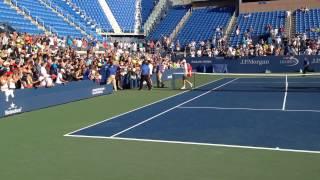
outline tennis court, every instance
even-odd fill
[[[270,77],[224,77],[198,87],[193,90],[184,91],[179,94],[102,121],[69,133],[64,136],[92,138],[99,138],[166,143],[175,143],[214,146],[223,146],[233,148],[245,148],[312,153],[320,153],[319,133],[320,125],[320,79],[312,76],[292,76],[285,75]]]

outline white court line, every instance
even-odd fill
[[[145,120],[130,127],[119,132],[112,135],[111,137],[115,137],[128,131],[136,127],[141,125],[154,119],[155,118],[160,116],[175,109],[177,109],[176,108],[188,103],[205,95],[220,88],[229,84],[238,79],[236,78],[221,85],[210,90],[195,97],[184,102],[162,112]]]
[[[100,139],[119,140],[129,141],[142,142],[149,142],[160,143],[175,144],[190,145],[207,146],[218,147],[235,148],[244,149],[263,150],[275,151],[286,152],[307,153],[314,154],[320,154],[320,151],[301,150],[289,149],[284,149],[276,147],[274,148],[261,147],[247,146],[235,145],[219,144],[203,143],[191,142],[177,141],[159,140],[147,139],[129,138],[115,137],[95,136],[74,135],[73,135],[65,135],[69,137],[83,138]]]
[[[267,84],[265,83],[270,84],[283,84],[283,81],[273,82],[266,82],[258,81],[254,82],[250,81],[252,82],[248,81],[240,81],[238,82],[233,83],[236,84]],[[320,82],[311,82],[295,81],[290,81],[290,84],[320,84]]]
[[[296,84],[294,83],[299,84],[320,84],[320,82],[310,82],[296,81],[290,81],[290,84]]]
[[[239,81],[234,83],[235,84],[267,84],[265,83],[272,84],[283,84],[283,81],[273,82],[266,82],[258,81],[254,82],[246,81]]]
[[[221,107],[217,107],[201,106],[194,106],[196,107],[189,106],[185,107],[187,106],[184,106],[180,107],[177,108],[181,109],[208,109],[223,110],[241,110],[256,111],[283,111],[280,109],[264,109],[248,108],[231,108]]]
[[[299,110],[289,109],[291,110],[287,109],[284,111],[291,112],[311,112],[320,113],[320,110]]]
[[[286,75],[285,93],[283,103],[282,110],[285,111],[286,109],[286,105],[288,90],[288,75]]]
[[[133,112],[147,107],[161,102],[172,98],[188,92],[192,90],[188,90],[168,97],[151,103],[140,107],[118,115],[112,117],[96,123],[89,125],[74,131],[68,133],[63,136],[67,136],[69,135],[80,131],[94,126],[105,122],[119,117]],[[196,88],[196,89],[210,84],[213,83],[217,82],[223,79],[224,78],[219,78],[219,79],[212,81],[208,83],[206,83]]]
[[[254,108],[236,108],[220,107],[203,106],[181,106],[176,108],[181,109],[206,109],[223,110],[238,110],[255,111],[276,111],[293,112],[311,112],[320,113],[320,110],[305,110],[299,109],[301,110],[291,109],[284,109],[286,110],[278,109],[266,109],[260,108],[262,109]]]

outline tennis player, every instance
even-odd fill
[[[188,79],[188,77],[192,77],[192,68],[190,64],[186,62],[185,58],[184,60],[181,61],[181,66],[183,69],[184,73],[182,78],[183,84],[184,85],[180,88],[183,90],[186,89],[186,83],[187,85],[187,82],[192,89],[193,85]]]

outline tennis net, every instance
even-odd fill
[[[214,86],[224,82],[233,81],[222,88],[217,89],[216,91],[229,91],[262,92],[283,92],[287,91],[306,92],[320,92],[320,73],[302,74],[295,74],[297,73],[289,74],[247,74],[215,73],[193,73],[191,77],[186,77],[187,82],[183,86],[183,73],[176,73],[172,75],[172,81],[171,83],[172,89],[178,90],[179,89],[199,90],[203,90],[207,91],[212,89]]]

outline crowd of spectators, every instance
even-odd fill
[[[269,56],[292,55],[320,55],[320,28],[313,28],[309,30],[319,33],[318,39],[308,39],[306,33],[301,34],[297,34],[289,39],[285,33],[284,27],[280,27],[280,29],[274,29],[271,25],[265,26],[265,34],[257,37],[252,35],[253,30],[254,31],[253,27],[250,27],[244,34],[242,41],[235,45],[230,44],[225,36],[220,36],[214,35],[212,39],[209,39],[205,41],[198,41],[200,42],[192,41],[181,46],[180,41],[172,42],[166,37],[156,42],[156,47],[161,48],[168,49],[169,52],[176,53],[184,53],[185,56],[194,57],[200,57],[204,56],[213,57],[221,57],[232,58],[252,56]],[[236,32],[237,37],[240,34],[239,29],[237,29]]]
[[[223,33],[222,28],[217,28],[211,40],[197,42],[193,41],[184,45],[177,41],[172,41],[169,37],[164,37],[160,40],[156,41],[150,40],[143,40],[130,42],[114,41],[98,41],[94,39],[64,37],[66,38],[60,38],[54,35],[32,35],[25,33],[21,34],[17,33],[0,33],[0,87],[3,92],[6,89],[21,89],[26,88],[49,87],[60,84],[87,79],[101,83],[107,82],[108,72],[110,75],[110,67],[116,66],[114,82],[109,82],[115,84],[113,89],[134,88],[139,88],[139,80],[141,77],[141,66],[144,62],[150,65],[150,74],[160,75],[167,69],[180,67],[180,61],[171,61],[172,57],[178,54],[193,57],[200,57],[204,56],[213,57],[239,58],[249,56],[259,56],[300,55],[320,55],[320,34],[318,39],[308,39],[306,33],[298,34],[290,39],[286,36],[284,28],[276,29],[269,25],[267,25],[263,36],[255,37],[252,35],[253,27],[250,27],[244,34],[243,39],[237,46],[231,46]],[[316,27],[309,30],[320,33],[320,28]],[[159,80],[157,84],[160,88],[164,84]],[[236,35],[240,34],[239,29],[236,29]]]
[[[66,37],[67,38],[59,38],[58,36],[21,34],[15,32],[13,33],[0,33],[0,87],[2,91],[9,89],[18,89],[44,87],[51,87],[60,84],[64,84],[71,81],[90,80],[100,83],[105,83],[111,66],[116,66],[115,76],[116,84],[115,89],[132,88],[139,88],[138,82],[140,77],[140,67],[144,61],[150,65],[150,75],[155,72],[155,75],[159,75],[169,68],[178,68],[180,64],[171,62],[169,57],[162,56],[152,48],[152,54],[150,48],[146,48],[146,43],[128,43],[113,41],[115,42],[99,42],[93,39],[92,40]],[[162,82],[158,82],[158,86],[163,86]]]
[[[222,27],[218,27],[212,30],[213,34],[212,38],[200,41],[193,41],[182,44],[178,41],[173,41],[168,37],[162,37],[161,39],[154,42],[151,41],[152,45],[153,46],[158,49],[163,49],[173,54],[180,53],[184,53],[184,56],[195,57],[200,57],[204,56],[213,57],[222,57],[233,58],[251,56],[266,56],[295,55],[320,55],[320,27],[314,27],[305,31],[315,32],[318,33],[318,39],[308,39],[307,33],[297,34],[290,38],[289,39],[284,26],[276,28],[269,24],[264,27],[265,30],[263,35],[257,36],[253,35],[256,27],[250,27],[243,32],[242,33],[239,26],[235,25],[235,36],[239,36],[242,37],[241,41],[236,44],[232,44],[224,33],[224,29]],[[300,12],[309,13],[310,9],[306,6],[299,9]],[[248,19],[252,17],[250,13],[244,16]],[[287,11],[286,15],[287,17],[291,16],[291,12]]]

